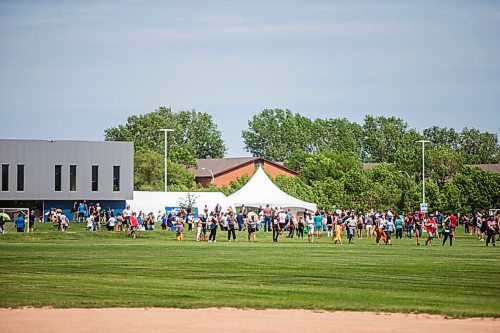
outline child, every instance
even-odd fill
[[[136,238],[136,234],[139,224],[138,220],[136,216],[136,215],[135,211],[130,218],[130,237]]]
[[[183,232],[184,226],[183,221],[180,217],[179,219],[177,219],[175,228],[176,236],[176,237],[178,241],[182,241],[183,239]]]
[[[199,217],[196,221],[197,229],[197,233],[196,240],[199,241],[201,240],[202,226],[201,220]]]
[[[87,231],[91,231],[92,233],[93,229],[93,225],[94,219],[93,215],[89,215],[89,216],[86,220],[87,224],[86,225],[86,229]]]
[[[342,241],[343,229],[341,221],[337,218],[335,222],[334,223],[334,236],[333,238],[334,244],[337,244],[338,241],[342,246],[343,242]]]

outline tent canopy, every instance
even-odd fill
[[[269,178],[260,166],[250,180],[238,191],[227,198],[237,206],[243,205],[250,207],[256,207],[265,206],[268,204],[273,207],[288,208],[296,211],[305,210],[316,211],[317,207],[316,204],[303,201],[292,196],[279,189]]]
[[[204,206],[207,205],[209,212],[214,211],[217,203],[221,206],[223,211],[227,210],[231,205],[234,209],[234,205],[222,192],[162,192],[140,191],[134,191],[132,200],[127,200],[127,205],[130,205],[131,209],[137,212],[142,211],[147,214],[152,212],[156,215],[160,211],[165,214],[165,207],[179,207],[180,201],[185,201],[188,195],[195,197],[195,203],[193,206],[197,208],[200,213],[203,212]]]

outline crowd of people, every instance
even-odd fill
[[[188,232],[196,230],[196,241],[217,242],[218,232],[227,234],[227,241],[237,241],[237,231],[246,231],[248,241],[256,242],[256,232],[272,232],[273,242],[278,242],[280,237],[307,239],[308,243],[325,236],[337,244],[353,244],[356,239],[372,238],[376,244],[393,245],[393,239],[403,238],[414,239],[417,245],[424,244],[431,247],[438,238],[442,245],[448,244],[452,246],[455,239],[457,225],[462,224],[466,234],[477,236],[478,240],[485,241],[486,245],[496,246],[496,236],[500,228],[500,215],[487,215],[482,210],[471,216],[465,214],[460,219],[452,212],[435,212],[428,214],[418,211],[407,213],[391,210],[383,211],[357,212],[353,210],[318,211],[295,214],[289,209],[283,209],[267,205],[256,210],[251,210],[242,205],[236,213],[232,207],[224,212],[218,203],[211,212],[207,206],[195,216],[190,208],[164,213],[160,211],[155,215],[154,213],[134,212],[129,205],[121,212],[117,214],[110,208],[102,209],[99,203],[91,204],[84,202],[75,202],[72,211],[74,221],[86,223],[86,228],[89,232],[100,231],[102,227],[109,231],[128,231],[131,237],[136,237],[138,231],[154,230],[156,224],[160,223],[161,229],[175,231],[177,240],[183,241],[186,227]],[[63,232],[69,228],[69,219],[61,209],[51,209],[48,214],[48,220],[53,222],[56,228]],[[20,216],[15,220],[17,232],[23,232],[25,217]],[[29,223],[29,228],[33,228],[35,218],[33,210],[27,219]],[[0,231],[4,230],[2,221],[0,221]],[[425,242],[421,239],[425,236]]]

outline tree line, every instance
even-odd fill
[[[478,164],[499,163],[500,149],[496,134],[465,128],[460,133],[452,128],[433,126],[420,132],[409,127],[405,121],[399,118],[367,115],[361,125],[343,118],[312,120],[290,110],[267,109],[254,116],[248,122],[248,129],[242,130],[242,137],[246,150],[253,155],[276,161],[284,162],[286,166],[299,172],[301,176],[294,178],[279,176],[274,180],[277,185],[288,193],[301,199],[317,203],[321,208],[386,209],[413,210],[421,202],[421,146],[415,141],[423,139],[431,141],[426,147],[426,197],[431,209],[471,211],[500,206],[500,174],[481,170],[469,165]],[[134,184],[136,190],[163,190],[164,142],[162,128],[175,129],[168,136],[168,175],[169,189],[183,191],[220,190],[226,194],[234,192],[248,181],[248,177],[237,179],[226,187],[204,189],[194,183],[194,175],[185,168],[196,164],[196,158],[222,158],[227,150],[221,134],[210,115],[192,110],[174,112],[170,108],[162,107],[148,114],[130,116],[125,124],[105,129],[105,140],[133,141],[135,145],[135,157]],[[364,163],[374,163],[368,169]]]

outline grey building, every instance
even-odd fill
[[[100,202],[102,208],[123,209],[125,205],[125,200],[133,198],[133,169],[134,147],[132,142],[118,142],[60,141],[32,140],[0,139],[0,162],[1,166],[0,185],[0,207],[24,207],[40,209],[61,208],[69,211],[73,206],[74,201]]]

